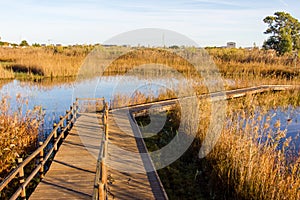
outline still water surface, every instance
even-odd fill
[[[75,101],[76,97],[103,97],[108,101],[112,100],[112,94],[121,94],[132,95],[134,91],[132,90],[140,90],[146,94],[150,92],[155,95],[159,89],[169,87],[176,87],[177,80],[167,81],[164,79],[158,79],[153,82],[153,79],[148,80],[132,76],[127,77],[111,76],[105,76],[107,77],[96,78],[88,80],[67,82],[56,83],[56,81],[47,84],[42,82],[37,83],[31,82],[23,82],[16,80],[10,82],[2,85],[0,89],[0,95],[9,95],[12,109],[16,107],[16,97],[19,93],[24,98],[29,100],[28,108],[32,110],[34,106],[40,106],[43,108],[45,115],[43,128],[45,136],[51,131],[53,123],[58,121],[60,115],[64,115],[66,110],[68,110],[71,104]],[[300,140],[298,136],[300,131],[300,107],[296,108],[290,108],[285,109],[279,108],[274,110],[270,110],[267,114],[268,116],[272,116],[271,125],[276,123],[277,119],[281,121],[281,129],[287,129],[287,137],[292,137],[295,143],[296,148],[299,149],[300,144]]]

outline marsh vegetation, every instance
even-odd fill
[[[162,67],[169,66],[181,73],[188,79],[197,94],[204,94],[208,92],[201,78],[197,78],[192,65],[182,58],[165,49],[135,49],[129,53],[114,60],[99,81],[88,76],[86,82],[77,82],[76,76],[85,58],[91,52],[92,47],[30,47],[21,49],[14,49],[0,48],[0,74],[2,79],[16,79],[20,80],[1,84],[8,91],[18,88],[27,92],[33,91],[34,95],[29,96],[29,106],[24,98],[18,97],[13,99],[3,98],[0,109],[1,137],[1,179],[16,165],[15,159],[19,156],[26,156],[31,150],[35,148],[41,119],[49,120],[51,125],[69,107],[72,100],[73,88],[78,86],[87,90],[97,83],[103,84],[107,90],[93,90],[92,93],[110,100],[111,107],[124,106],[175,98],[179,91],[183,91],[182,95],[187,94],[184,87],[185,83],[178,80],[171,83],[172,73]],[[209,125],[211,116],[210,103],[203,101],[200,105],[201,114],[199,128],[195,139],[187,151],[178,160],[167,167],[158,171],[170,199],[181,199],[187,195],[194,199],[210,198],[215,199],[300,199],[300,170],[299,149],[293,147],[297,147],[292,138],[287,137],[287,130],[281,125],[293,120],[293,118],[274,122],[270,110],[280,108],[295,109],[300,106],[300,98],[297,90],[282,92],[271,92],[257,95],[253,95],[228,101],[226,113],[227,120],[223,125],[222,133],[215,147],[205,158],[200,159],[198,153]],[[240,88],[265,84],[286,84],[299,85],[300,79],[299,64],[290,55],[278,56],[271,51],[260,50],[230,49],[210,48],[206,49],[218,68],[226,89]],[[149,151],[153,151],[166,145],[175,135],[180,122],[180,107],[167,112],[167,122],[163,130],[155,136],[145,140]],[[138,70],[122,82],[121,92],[111,95],[115,82],[119,82],[119,76],[125,76],[135,66],[139,66],[148,63],[159,63],[158,72]],[[125,83],[138,82],[146,78],[154,86],[147,90],[137,90],[132,94],[128,95]],[[157,87],[152,82],[163,82],[159,77],[164,77],[169,74],[170,82],[165,85],[172,85],[173,90]],[[120,47],[114,47],[109,51],[112,57],[120,54]],[[41,117],[40,109],[35,111],[34,104],[42,105],[46,114]],[[145,125],[150,122],[148,117],[138,119],[139,123]],[[13,103],[13,111],[9,105],[10,101],[19,103]],[[196,49],[190,48],[191,55]],[[194,108],[188,111],[192,113]]]

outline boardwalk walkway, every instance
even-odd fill
[[[149,109],[165,109],[177,103],[178,99],[169,100],[115,109],[111,111],[108,116],[108,128],[105,129],[107,134],[104,140],[107,145],[107,156],[103,161],[107,167],[107,184],[105,183],[105,188],[108,199],[167,199],[166,194],[147,151],[139,129],[132,115],[135,115]],[[104,135],[104,131],[100,114],[92,113],[81,113],[72,129],[62,143],[52,162],[48,171],[29,199],[91,199],[97,190],[95,182],[99,169],[98,159],[101,141]],[[0,185],[0,191],[7,186],[9,182],[19,175],[20,179],[20,186],[11,199],[15,199],[19,196],[26,197],[25,189],[28,184],[38,172],[43,175],[43,167],[45,163],[42,156],[38,165],[28,178],[24,181],[24,166],[34,159],[37,155],[43,155],[44,149],[56,132],[59,127],[64,126],[64,120],[71,122],[77,117],[71,117],[77,109],[76,102],[73,107],[60,122],[43,144],[30,156],[15,169]],[[199,96],[199,98],[210,98],[213,102],[214,100],[235,98],[249,94],[259,93],[268,91],[285,90],[296,88],[300,90],[300,86],[282,85],[268,85],[214,93]],[[108,135],[108,144],[106,139]],[[183,97],[186,98],[194,98],[192,97]]]
[[[91,199],[93,194],[96,166],[103,132],[102,125],[98,124],[103,121],[99,119],[100,115],[89,113],[82,113],[78,119],[57,153],[45,177],[39,184],[30,198],[31,200],[46,199]],[[109,128],[108,159],[107,158],[108,174],[108,199],[167,199],[165,192],[157,174],[156,173],[149,157],[144,157],[140,156],[140,152],[147,152],[141,138],[136,140],[137,128],[130,120],[131,114],[124,115],[124,112],[114,112],[109,114],[108,120]],[[146,168],[151,172],[146,172]]]
[[[100,142],[101,138],[101,134],[103,134],[102,128],[99,123],[101,121],[95,113],[91,114],[85,113],[80,116],[72,129],[59,149],[44,179],[39,184],[32,195],[30,197],[31,200],[46,199],[90,199],[92,198],[95,175],[96,165]]]
[[[108,120],[109,128],[108,161],[107,160],[108,168],[109,185],[108,192],[109,190],[108,199],[167,199],[165,192],[157,174],[156,173],[149,156],[143,156],[139,153],[146,153],[146,148],[142,140],[143,140],[139,134],[135,123],[132,121],[131,114],[123,111],[117,111],[109,114]]]

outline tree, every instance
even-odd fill
[[[22,40],[20,44],[20,46],[29,46],[28,42],[26,40]]]
[[[35,47],[40,47],[42,46],[38,43],[33,43],[32,46]]]
[[[281,12],[276,12],[275,11],[274,16],[268,16],[263,20],[268,26],[267,30],[263,33],[268,34],[272,34],[264,43],[263,47],[265,48],[263,49],[274,49],[280,55],[282,55],[286,53],[290,53],[294,50],[299,51],[300,49],[300,24],[298,20],[290,15],[289,13]]]

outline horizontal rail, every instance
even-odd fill
[[[71,128],[75,121],[77,116],[78,108],[78,101],[73,103],[73,104],[63,117],[62,116],[60,120],[57,125],[55,125],[53,129],[44,142],[30,155],[22,162],[18,166],[18,167],[9,174],[0,184],[0,192],[15,178],[19,175],[24,181],[20,182],[20,186],[15,192],[10,199],[17,199],[20,194],[22,198],[26,198],[26,187],[40,171],[42,179],[44,173],[43,169],[45,164],[50,158],[52,154],[56,149],[55,148],[64,136],[65,132],[67,132],[69,128]],[[39,155],[41,157],[40,162],[34,169],[26,179],[24,179],[24,167]],[[45,157],[43,155],[46,148],[53,138],[55,141],[53,146],[47,153]],[[57,133],[60,128],[61,130],[59,137],[57,139]],[[66,120],[66,128],[64,126]]]

